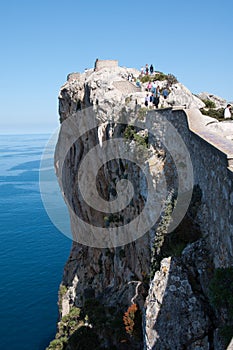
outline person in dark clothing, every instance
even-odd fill
[[[159,102],[159,98],[160,97],[156,96],[156,93],[153,99],[153,103],[156,108],[157,110],[158,108]]]
[[[156,91],[154,94],[153,103],[157,110],[158,108],[160,99],[160,95],[159,86],[158,88],[157,86]]]
[[[148,107],[149,105],[150,98],[148,93],[145,98],[145,106]]]
[[[152,75],[154,71],[154,68],[152,64],[150,66],[150,74]]]
[[[151,93],[150,99],[150,103],[153,104],[153,93]]]

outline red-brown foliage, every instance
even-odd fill
[[[126,332],[132,336],[134,331],[135,321],[135,316],[138,309],[137,305],[136,304],[132,304],[125,313],[123,317],[123,320],[125,327]]]

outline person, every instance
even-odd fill
[[[231,104],[227,104],[226,108],[224,110],[224,118],[227,119],[231,118]]]
[[[167,97],[169,93],[167,88],[164,88],[162,92],[162,94],[165,100],[166,98],[167,100]]]
[[[160,94],[159,87],[157,87],[156,92],[155,91],[154,96],[153,103],[156,108],[157,109],[158,109],[160,97]]]
[[[153,93],[155,93],[156,89],[156,85],[155,81],[153,81],[151,91]]]
[[[154,71],[154,68],[152,64],[150,66],[150,74],[152,75]]]
[[[150,104],[153,105],[153,93],[151,93],[150,98]]]
[[[96,71],[97,70],[97,66],[99,59],[97,57],[94,64],[94,70]]]
[[[150,97],[149,99],[149,94],[147,94],[145,98],[145,106],[148,107],[149,105]]]
[[[146,75],[150,74],[149,73],[149,69],[148,64],[146,64],[145,69]]]
[[[146,89],[148,89],[146,90],[150,92],[152,87],[152,83],[150,82],[149,82]]]
[[[128,76],[128,81],[130,81],[130,83],[133,79],[132,73],[129,73]]]
[[[139,78],[137,78],[136,82],[136,86],[140,88],[141,86],[141,84]]]

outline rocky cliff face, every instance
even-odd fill
[[[59,95],[59,111],[62,125],[55,156],[55,167],[60,185],[69,210],[74,241],[70,255],[64,270],[64,274],[59,293],[59,303],[60,317],[57,336],[48,349],[177,349],[225,349],[218,331],[219,324],[218,317],[227,318],[223,310],[218,315],[209,302],[208,285],[214,269],[206,238],[202,236],[197,220],[197,213],[201,208],[201,197],[195,194],[192,199],[189,209],[182,222],[170,233],[169,228],[172,211],[176,202],[179,170],[166,149],[156,137],[150,135],[149,124],[145,123],[147,110],[142,108],[146,92],[143,87],[140,91],[134,83],[127,81],[128,74],[138,77],[139,71],[120,67],[104,67],[97,71],[90,70],[82,74],[70,74]],[[166,100],[161,97],[160,102],[164,106],[171,106],[183,104],[193,107],[203,107],[203,103],[180,84],[174,84],[171,88],[170,96]],[[156,189],[156,198],[151,198],[149,215],[144,214],[151,188]],[[158,124],[157,129],[161,137],[165,129]],[[111,203],[112,207],[106,211],[106,202]],[[135,220],[133,230],[129,223]],[[96,190],[89,188],[93,182]],[[80,187],[80,183],[84,183],[84,190]],[[149,188],[148,178],[152,180]],[[93,156],[87,157],[91,151]],[[166,82],[160,83],[161,88]]]

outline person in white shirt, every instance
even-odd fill
[[[231,105],[229,104],[227,104],[227,106],[224,110],[224,118],[227,119],[231,118]]]

